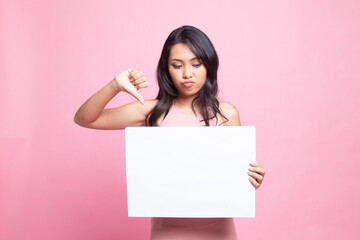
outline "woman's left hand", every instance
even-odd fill
[[[250,175],[249,179],[251,183],[252,183],[255,188],[255,189],[259,188],[262,183],[263,180],[265,175],[265,170],[263,167],[263,166],[256,162],[254,162],[249,165],[253,166],[249,168],[249,170],[248,174]]]

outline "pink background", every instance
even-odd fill
[[[127,218],[127,212],[123,131],[101,131],[82,128],[73,123],[73,116],[80,105],[91,95],[124,69],[132,67],[142,70],[146,75],[151,87],[140,91],[145,98],[155,98],[158,89],[155,80],[155,69],[164,42],[171,30],[187,23],[201,29],[209,36],[216,48],[220,59],[219,80],[221,99],[232,103],[238,108],[243,125],[257,126],[257,160],[265,166],[267,173],[263,186],[256,192],[256,219],[235,219],[239,239],[360,239],[360,182],[357,176],[359,172],[360,106],[360,2],[355,0],[337,1],[329,0],[217,1],[76,1],[38,1],[0,0],[0,239],[5,240],[145,239],[149,237],[150,218]],[[115,106],[134,100],[122,94],[113,100],[109,106]]]

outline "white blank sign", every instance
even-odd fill
[[[128,127],[125,131],[127,191],[128,203],[128,216],[134,217],[255,217],[255,189],[249,180],[248,170],[250,163],[255,161],[255,127],[247,126],[234,126],[232,127]]]

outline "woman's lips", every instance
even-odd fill
[[[187,88],[189,88],[195,83],[191,81],[186,81],[188,82],[184,82],[183,85]]]

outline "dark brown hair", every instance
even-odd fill
[[[169,73],[168,66],[168,60],[172,46],[178,43],[182,43],[186,44],[196,57],[201,59],[207,71],[206,81],[200,90],[198,96],[193,100],[192,105],[193,111],[196,104],[199,108],[205,125],[208,126],[211,119],[215,118],[218,123],[217,114],[220,114],[227,122],[228,120],[221,112],[219,108],[219,102],[216,97],[218,92],[217,77],[219,62],[217,54],[209,38],[200,30],[192,26],[183,26],[172,31],[166,40],[157,66],[157,78],[159,87],[159,91],[156,99],[159,100],[157,104],[147,116],[145,122],[147,126],[157,126],[157,120],[164,112],[166,117],[166,115],[173,103],[173,100],[176,99],[178,95],[178,91],[174,85]]]

